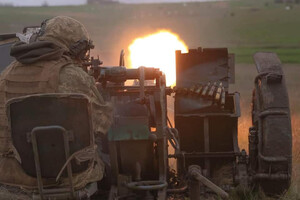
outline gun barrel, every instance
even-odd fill
[[[145,66],[144,70],[145,76],[144,75],[146,81],[147,80],[151,80],[155,79],[163,74],[162,73],[158,68],[146,68]],[[139,68],[137,69],[126,69],[126,79],[139,79],[140,77],[140,70]]]
[[[157,78],[162,75],[162,72],[157,68],[148,68],[144,67],[143,69],[145,70],[140,70],[140,68],[134,69],[126,69],[126,68],[122,66],[119,66],[115,67],[105,67],[101,68],[101,73],[100,80],[102,80],[114,82],[123,82],[127,80],[134,79],[140,79],[140,75],[141,71],[144,71],[144,80],[153,80]]]

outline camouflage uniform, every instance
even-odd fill
[[[82,68],[75,61],[74,64],[64,67],[60,73],[60,81],[58,89],[58,92],[67,93],[81,93],[85,94],[90,97],[93,107],[93,111],[92,116],[94,124],[95,132],[99,132],[106,133],[111,124],[112,118],[112,107],[105,102],[96,87],[94,79],[82,70]],[[50,41],[65,49],[69,51],[70,46],[78,41],[83,40],[89,40],[89,36],[87,31],[83,25],[79,22],[71,18],[63,16],[59,16],[52,19],[48,21],[44,33],[38,40],[42,40]]]
[[[40,35],[36,41],[29,45],[32,55],[26,51],[15,58],[20,62],[14,62],[1,74],[0,81],[0,103],[5,102],[13,97],[37,93],[35,91],[39,91],[38,93],[47,93],[51,92],[62,93],[82,93],[89,97],[92,104],[92,117],[94,132],[99,132],[106,133],[111,124],[112,118],[112,107],[108,103],[104,101],[95,84],[93,77],[89,76],[81,67],[81,62],[80,58],[72,54],[72,49],[78,41],[89,41],[89,37],[87,31],[81,23],[71,18],[63,16],[58,16],[46,22],[42,27]],[[17,152],[11,153],[14,148],[11,143],[11,137],[8,128],[7,119],[5,119],[5,111],[2,104],[0,112],[0,183],[20,186],[28,189],[37,187],[35,178],[29,176],[23,171],[18,162],[14,157],[17,157]],[[26,79],[26,75],[34,77],[41,68],[49,68],[49,64],[54,70],[58,71],[57,75],[50,75],[46,80],[51,79],[52,84],[41,87],[40,83],[37,88],[27,89],[9,96],[9,90],[14,91],[20,91],[20,88],[13,88],[9,82],[14,78],[22,75],[21,79]],[[93,159],[95,162],[85,172],[75,175],[73,178],[75,188],[80,188],[89,182],[97,181],[102,179],[104,170],[104,166],[98,154]],[[32,58],[38,54],[40,49],[34,49],[36,44],[40,43],[47,46],[43,49],[49,56],[42,54],[36,58]],[[57,62],[52,60],[54,57],[58,57]],[[63,180],[61,186],[68,183]],[[23,70],[19,75],[18,70]],[[48,86],[53,86],[52,91]],[[16,85],[18,82],[10,82]],[[47,179],[43,185],[47,185]],[[25,44],[20,44],[27,48]],[[49,47],[52,51],[49,53]],[[58,76],[54,78],[50,76]],[[26,93],[25,91],[33,91]]]
[[[102,133],[106,133],[111,124],[111,117],[112,112],[111,108],[103,99],[96,86],[94,79],[85,72],[79,67],[75,67],[71,65],[63,68],[60,74],[60,83],[58,88],[58,92],[63,93],[81,93],[85,94],[90,97],[91,102],[93,107],[92,112],[92,116],[94,128],[96,133],[100,132]]]

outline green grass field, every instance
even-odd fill
[[[230,52],[236,53],[236,84],[231,86],[231,91],[239,91],[241,95],[242,116],[239,122],[239,140],[241,148],[247,148],[247,141],[248,129],[251,125],[250,112],[251,95],[256,73],[252,58],[252,54],[257,51],[276,51],[284,64],[283,68],[286,75],[287,85],[289,91],[292,116],[293,144],[293,181],[291,189],[286,196],[280,199],[300,199],[300,173],[300,147],[300,106],[299,102],[300,96],[300,70],[300,5],[293,5],[292,10],[286,10],[285,4],[274,4],[272,0],[232,0],[232,1],[201,3],[133,5],[111,4],[89,5],[74,7],[49,7],[35,8],[31,7],[25,8],[0,7],[0,33],[21,32],[24,26],[39,25],[42,20],[58,15],[66,15],[76,18],[86,26],[96,46],[95,54],[99,54],[106,65],[113,65],[118,63],[119,51],[127,48],[134,39],[156,31],[160,29],[168,29],[178,34],[181,38],[190,48],[205,47],[228,47]],[[257,194],[252,194],[246,199],[263,199]]]
[[[130,5],[118,4],[85,5],[85,6],[28,8],[0,7],[0,33],[21,31],[24,26],[35,25],[39,25],[43,19],[58,15],[67,15],[75,18],[83,22],[86,26],[95,42],[98,51],[104,58],[107,64],[117,62],[118,53],[122,48],[126,49],[133,39],[155,31],[159,29],[168,29],[179,34],[190,48],[197,48],[198,46],[209,47],[229,47],[230,51],[236,54],[238,63],[252,63],[252,54],[259,50],[277,52],[284,63],[300,63],[300,5],[295,4],[291,10],[286,10],[284,4],[274,4],[272,0],[231,0],[233,1],[203,3],[169,4]]]

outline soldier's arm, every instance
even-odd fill
[[[81,93],[87,95],[90,99],[92,103],[92,117],[94,129],[96,132],[100,132],[105,133],[107,132],[111,124],[112,120],[112,107],[110,103],[104,101],[102,96],[97,89],[94,79],[85,72],[79,67],[71,65],[63,68],[60,73],[60,81],[58,89],[58,92],[63,93]]]

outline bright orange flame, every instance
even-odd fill
[[[131,64],[131,67],[136,68],[141,66],[150,67],[160,68],[166,75],[167,86],[175,85],[176,80],[175,57],[175,51],[180,50],[184,53],[188,52],[188,48],[186,44],[180,39],[178,35],[167,30],[161,30],[155,33],[147,35],[147,36],[135,39],[129,47],[129,51]]]

